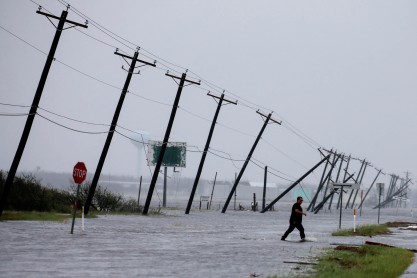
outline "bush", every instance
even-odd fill
[[[43,187],[38,179],[30,174],[22,174],[22,176],[15,178],[4,207],[5,210],[28,211],[51,212],[71,213],[76,197],[78,184],[73,183],[68,190],[60,190],[53,188]],[[121,194],[112,192],[98,184],[90,208],[100,212],[105,211],[133,212],[138,210],[135,200],[125,200]],[[87,182],[80,186],[77,201],[79,211],[86,201],[91,183]],[[8,174],[0,170],[0,193],[3,194],[4,184]]]
[[[115,193],[110,191],[106,188],[101,187],[103,186],[98,185],[95,190],[90,209],[93,209],[100,212],[105,211],[115,211],[119,210],[125,206],[125,202],[123,196],[119,193]],[[77,203],[83,205],[78,205],[79,208],[86,203],[86,202],[91,184],[90,182],[86,182],[80,186],[78,196]],[[78,185],[74,184],[70,186],[68,198],[73,205],[75,199]]]
[[[67,201],[67,194],[56,189],[41,186],[40,182],[32,175],[28,174],[25,174],[20,177],[16,177],[12,186],[5,204],[4,209],[9,210],[36,211],[45,212],[43,211],[69,212],[69,209]],[[2,171],[0,171],[0,191],[3,195],[4,186],[7,175]]]

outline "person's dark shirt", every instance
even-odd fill
[[[299,203],[295,203],[292,207],[291,218],[290,216],[290,221],[293,222],[301,223],[302,221],[302,214],[296,212],[295,210],[297,209],[302,212],[302,208],[300,204]]]

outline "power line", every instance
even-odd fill
[[[24,105],[12,104],[8,103],[4,103],[0,102],[0,105],[6,106],[19,107],[25,108],[29,108],[32,106]]]
[[[287,181],[292,182],[293,182],[293,180],[289,180],[289,179],[283,177],[271,172],[268,170],[267,172],[274,176]],[[265,168],[255,162],[251,160],[249,161],[251,162],[258,167],[262,169],[263,169]]]
[[[70,8],[77,15],[85,20],[88,20],[89,24],[93,26],[99,30],[119,43],[134,51],[137,49],[138,45],[135,44],[121,37],[107,29],[75,8],[74,7],[69,5],[69,3],[63,0],[56,0],[59,2],[64,6],[66,7],[70,6]],[[134,47],[130,46],[121,41],[122,40],[128,43]]]
[[[0,116],[24,116],[32,115],[34,114],[26,113],[12,113],[0,112]]]
[[[54,60],[69,68],[87,77],[97,81],[110,87],[120,90],[122,90],[123,89],[119,87],[106,82],[99,79],[81,71],[61,61],[57,59]]]
[[[243,102],[239,104],[255,111],[260,108],[264,110],[273,110],[266,107],[261,106],[249,100],[243,98],[236,94],[235,94],[228,90],[225,90],[213,83],[203,78],[196,73],[191,70],[188,71],[199,78],[202,82],[207,84],[210,88],[218,92],[225,91],[234,96]],[[114,38],[116,37],[134,46],[135,47],[139,47],[139,45],[128,40],[116,34],[90,18],[80,11],[73,7],[70,8],[78,15],[84,19],[91,21],[95,27],[108,36],[120,43],[132,49],[132,48],[123,43],[119,40]],[[310,144],[312,144],[318,147],[322,145],[319,144],[304,133],[288,122],[286,121],[288,125],[287,128],[297,136],[302,139],[305,143],[311,147],[314,147]],[[141,49],[152,56],[151,58],[155,58],[171,65],[182,70],[186,70],[187,68],[178,65],[170,62],[160,57],[141,47]],[[62,4],[67,7],[69,3],[63,0],[57,0]],[[179,71],[163,64],[168,68],[174,71],[179,72]]]
[[[91,125],[103,126],[107,127],[110,125],[106,124],[96,123],[89,122],[78,120],[65,116],[58,114],[46,109],[39,107],[37,108],[39,109],[46,112],[65,119],[81,123]]]
[[[66,129],[74,131],[79,133],[92,134],[104,134],[109,132],[107,131],[98,132],[84,131],[72,128],[69,127],[52,120],[44,116],[37,112],[36,114],[42,118],[54,124],[62,127]]]
[[[117,86],[108,83],[81,71],[57,59],[55,59],[56,61],[69,68],[85,76],[108,86],[116,89],[121,90],[121,88]],[[4,30],[35,49],[46,55],[46,53],[42,51],[38,48],[34,46],[8,30],[0,26]],[[150,101],[163,105],[168,106],[173,106],[168,104],[167,104],[144,97],[139,95],[132,92],[128,92],[131,94],[137,97]],[[254,137],[254,135],[252,135],[248,134],[236,129],[232,128],[220,123],[218,123],[219,125],[239,133],[247,136]],[[204,120],[209,121],[208,119],[204,118],[193,113],[185,109],[181,108],[179,108],[186,112],[194,116]],[[307,144],[308,144],[308,142],[304,140],[302,136],[301,136],[291,128],[286,126],[287,128],[299,137]],[[255,109],[255,107],[245,106],[254,109]],[[199,77],[198,75],[195,76]],[[242,99],[245,101],[247,100]],[[317,144],[316,142],[313,143]],[[289,157],[288,155],[285,156]],[[311,144],[310,147],[312,147]],[[207,83],[210,84],[212,83]]]
[[[40,52],[44,54],[44,55],[48,55],[47,53],[41,50],[28,42],[20,37],[16,35],[2,26],[0,24],[0,28],[2,29],[11,35],[15,37],[21,41],[35,49]]]
[[[259,163],[263,164],[264,166],[268,166],[268,172],[271,169],[292,179],[295,180],[295,178],[285,173],[274,168],[269,165],[268,165],[257,159],[253,157],[252,156],[251,161],[253,162],[252,160],[254,160],[258,162]]]
[[[37,108],[41,110],[51,114],[62,118],[80,123],[91,125],[104,126],[108,127],[108,124],[102,124],[83,121],[71,118],[51,111],[40,107]],[[50,119],[38,113],[41,117],[57,125],[70,130],[77,132],[91,134],[95,134],[108,133],[106,132],[98,132],[82,131],[78,129],[71,128]],[[218,155],[212,152],[209,152],[216,156],[227,160],[234,161],[245,161],[241,160],[234,159],[227,153],[223,151],[218,150],[211,148],[212,150],[226,154],[230,157],[229,158]],[[120,132],[116,130],[115,132],[124,137],[133,141],[144,144],[145,145],[149,145],[143,141],[139,141]],[[142,134],[138,132],[132,130],[119,125],[117,127],[142,136]],[[0,105],[14,106],[21,107],[30,107],[25,105],[20,105],[5,103],[0,103]],[[198,149],[196,152],[203,153],[197,146],[188,146],[190,147],[194,147]],[[12,115],[26,115],[28,114],[18,114]],[[192,151],[186,150],[190,152],[194,152],[196,151]],[[199,116],[192,113],[192,115]],[[275,170],[279,173],[281,171]],[[260,161],[254,158],[255,160]],[[237,169],[236,165],[235,166]]]
[[[129,49],[135,49],[130,46],[138,47],[138,45],[118,35],[101,25],[73,7],[70,8],[76,14],[82,18],[88,20],[90,24],[106,35]],[[284,126],[298,137],[306,144],[313,148],[317,146],[321,145],[287,121],[285,121]],[[158,59],[158,62],[173,71],[179,72],[171,66],[181,69],[185,69],[186,68],[170,62],[152,53],[145,49],[141,48],[141,50]],[[255,110],[259,107],[264,109],[268,109],[241,97],[227,90],[227,92],[243,101],[238,104],[250,109]],[[98,79],[77,69],[66,64],[61,61],[57,60],[60,63],[86,76],[106,85],[120,90],[121,88]],[[188,71],[198,77],[209,87],[218,92],[225,91],[215,84],[208,81],[202,78],[192,71]],[[0,27],[4,30],[38,51],[46,55],[46,53],[33,45],[22,39],[6,29],[0,25]],[[98,42],[110,47],[114,47],[113,45],[89,35],[76,29],[85,35]],[[206,121],[208,120],[204,118],[182,108],[182,110],[194,116]],[[136,96],[163,105],[170,105],[156,101],[131,93]],[[246,134],[238,130],[219,124],[225,127],[245,135],[253,137],[253,135]],[[58,0],[58,2],[67,7],[69,3],[63,0]],[[288,158],[295,161],[294,159],[284,154]],[[30,0],[35,4],[40,5],[34,1]],[[145,57],[151,57],[146,55],[144,54]],[[304,166],[297,162],[299,165]]]
[[[274,149],[283,155],[297,164],[301,166],[306,169],[307,169],[307,167],[291,157],[278,148],[276,147],[265,139],[263,137],[262,140]]]
[[[133,93],[129,91],[128,94],[130,94],[136,97],[152,102],[166,106],[171,107],[173,106],[170,104],[165,103],[151,99],[140,95],[135,93]]]

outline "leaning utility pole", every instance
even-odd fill
[[[360,184],[363,177],[363,174],[366,168],[368,163],[367,164],[366,160],[363,160],[361,166],[361,167],[358,174],[356,179],[356,183]],[[351,198],[353,194],[354,190],[351,190],[351,192],[348,200],[346,204],[345,209],[347,209],[350,203]]]
[[[364,201],[365,201],[366,198],[371,189],[376,181],[378,177],[382,171],[382,169],[380,169],[377,174],[370,186],[365,195],[362,199],[360,204],[358,208],[361,209]],[[383,175],[385,175],[384,172]]]
[[[166,150],[172,127],[178,106],[181,95],[182,90],[186,81],[193,84],[200,85],[200,82],[191,81],[186,79],[186,73],[183,73],[181,78],[170,74],[167,71],[166,75],[174,79],[180,79],[180,81],[177,92],[172,109],[170,117],[166,131],[160,151],[156,165],[154,171],[150,185],[145,205],[143,211],[143,215],[146,215],[148,212],[153,193],[161,166],[162,164],[164,155]]]
[[[351,158],[351,156],[350,154],[347,160],[347,164],[346,166],[344,175],[343,180],[345,180],[347,175],[348,175],[348,171]],[[342,207],[341,201],[342,201],[340,197],[337,207],[338,210],[340,206],[340,210]],[[343,194],[342,192],[341,195]]]
[[[360,179],[358,182],[360,184],[362,184],[362,182],[366,169],[368,165],[372,165],[371,164],[366,162],[365,166]],[[356,198],[359,191],[359,189],[356,189],[355,195],[352,202],[351,207],[352,210],[355,203]]]
[[[257,113],[264,117],[266,117],[266,120],[265,120],[262,128],[256,139],[254,144],[248,155],[240,172],[238,176],[235,181],[235,182],[222,210],[222,213],[226,213],[224,212],[226,211],[230,201],[245,170],[258,143],[270,119],[274,122],[280,125],[283,122],[279,122],[273,119],[271,119],[272,113],[272,112],[267,116],[266,116],[259,112],[259,110],[258,109]]]
[[[132,57],[120,53],[119,54],[117,48],[115,54],[124,58],[133,60],[132,61],[129,68],[127,77],[115,111],[103,149],[91,184],[89,190],[85,205],[85,214],[88,214],[99,178],[110,146],[117,124],[118,119],[121,111],[126,94],[127,94],[129,85],[135,68],[136,62],[138,62],[155,67],[157,62],[155,60],[153,64],[138,59],[139,52],[138,54],[139,47]]]
[[[217,176],[217,172],[216,172],[213,184],[211,195],[210,199],[209,208],[211,209],[212,200],[213,196],[214,190],[215,185]]]
[[[334,189],[329,193],[330,194],[323,198],[323,201],[316,206],[313,208],[314,214],[316,214],[322,209],[324,205],[327,201],[330,198],[337,192],[338,188]],[[352,179],[354,174],[352,174],[344,180],[344,183],[350,181],[348,180]],[[340,208],[341,209],[342,209],[341,205]]]
[[[325,202],[324,203],[324,198],[325,200],[328,188],[327,184],[328,185],[331,179],[331,176],[333,172],[334,167],[336,166],[339,158],[339,156],[335,155],[335,154],[331,152],[328,154],[333,155],[333,157],[330,168],[324,180],[323,181],[323,188],[324,186],[323,198],[322,202],[319,204],[323,204],[320,206],[323,206]],[[315,206],[311,208],[311,211],[313,211],[316,209],[316,205],[313,205]],[[330,157],[331,157],[330,155],[328,161],[330,161]],[[324,185],[325,183],[326,185],[325,187]]]
[[[67,28],[78,26],[85,28],[89,28],[87,26],[73,21],[67,20],[68,11],[69,5],[66,11],[62,11],[61,17],[41,12],[41,8],[36,12],[49,18],[53,18],[59,20],[58,26],[56,27],[56,31],[45,65],[31,106],[21,138],[10,169],[6,180],[4,186],[3,192],[1,196],[0,203],[0,217],[4,209],[5,204],[14,180],[15,175],[25,148],[29,135],[37,110],[41,97],[46,81],[58,44],[61,34],[64,29],[64,24],[67,23],[71,24],[72,26]]]
[[[341,158],[340,161],[339,167],[338,171],[336,175],[335,182],[337,183],[339,179],[341,168],[343,164],[344,160],[344,155],[342,154],[338,154],[339,158]],[[330,199],[328,209],[331,210],[331,208],[333,200],[333,195]]]
[[[359,179],[363,170],[363,165],[364,167],[365,160],[363,160],[361,164],[361,166],[358,173],[357,174],[356,179],[354,179],[355,183],[359,183]],[[345,209],[347,209],[349,205],[351,198],[353,194],[353,190],[352,189],[348,199],[346,203]]]
[[[328,164],[330,163],[329,160],[326,160],[326,162],[321,178],[318,188],[315,195],[310,203],[310,204],[307,209],[307,211],[310,211],[311,208],[314,208],[316,201],[318,196],[321,191],[324,184],[325,183],[324,178],[327,168]]]
[[[310,174],[318,167],[324,162],[328,160],[330,158],[330,154],[329,154],[325,157],[312,168],[296,181],[282,193],[260,212],[263,213],[267,211],[269,209],[278,201],[305,178]]]
[[[185,214],[189,214],[193,200],[198,184],[204,164],[205,160],[210,144],[214,129],[215,125],[217,121],[218,115],[223,102],[224,101],[225,101],[232,104],[237,104],[237,102],[233,102],[226,99],[224,99],[224,93],[222,94],[220,98],[216,96],[210,94],[210,92],[206,95],[208,95],[214,98],[218,98],[219,100],[218,104],[212,123],[206,143],[200,162],[194,183],[192,189],[190,196],[185,213]]]
[[[266,191],[267,183],[267,177],[268,169],[266,165],[264,168],[264,184],[263,191],[262,206],[262,210],[266,209],[265,208]]]

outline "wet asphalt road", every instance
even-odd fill
[[[228,210],[224,215],[220,211],[194,210],[187,216],[183,210],[164,210],[162,216],[129,216],[111,215],[85,220],[85,230],[81,231],[81,219],[76,219],[74,234],[70,234],[71,222],[61,223],[34,221],[0,221],[0,277],[248,277],[252,274],[265,276],[270,275],[292,275],[310,270],[312,265],[301,265],[293,262],[314,262],[316,257],[326,248],[330,248],[338,244],[361,244],[369,240],[406,248],[417,249],[417,232],[393,228],[393,235],[372,237],[333,237],[329,234],[339,228],[339,211],[325,211],[318,214],[307,213],[303,221],[307,237],[314,241],[302,243],[295,242],[299,237],[297,229],[287,238],[294,241],[281,241],[280,238],[288,226],[289,211],[292,203],[277,205],[275,211],[265,213]],[[393,209],[381,209],[380,223],[391,221],[417,222],[410,208]],[[356,225],[377,224],[377,211],[365,207],[361,216],[357,215]],[[353,228],[353,210],[343,210],[342,228]],[[402,277],[417,277],[417,265],[413,264]]]

